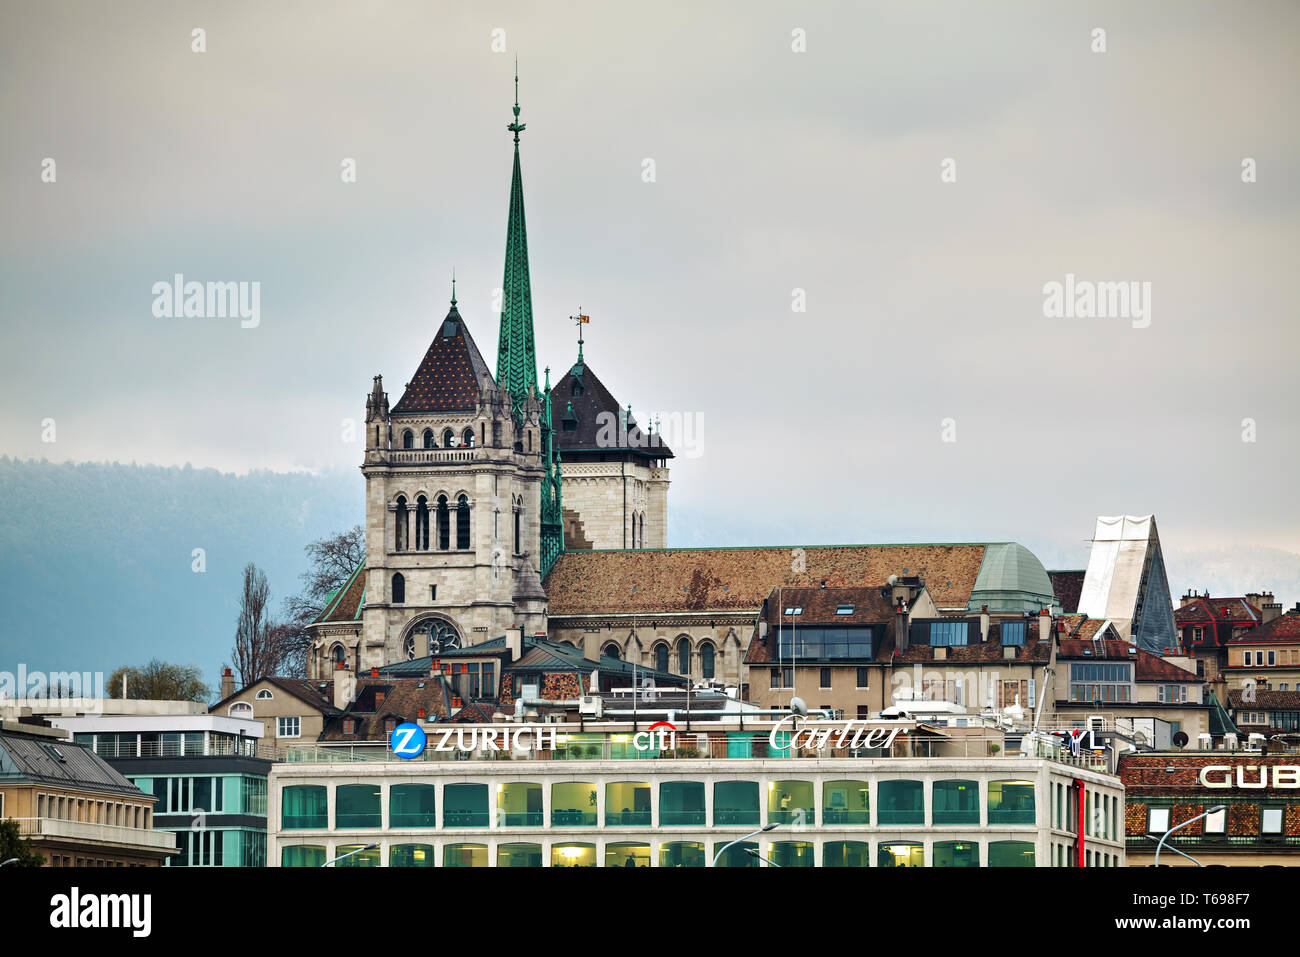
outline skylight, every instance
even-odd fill
[[[784,614],[788,616],[801,615],[803,610],[801,606],[785,607]]]
[[[851,604],[842,604],[837,606],[836,615],[852,615],[855,610],[855,605]]]

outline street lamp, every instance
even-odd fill
[[[770,860],[761,856],[757,850],[752,848],[747,848],[745,853],[771,866],[778,867],[782,866]]]
[[[1153,866],[1158,867],[1160,854],[1165,842],[1174,831],[1181,829],[1211,814],[1226,810],[1226,805],[1217,805],[1171,828],[1160,838],[1157,847]],[[1203,865],[1188,855],[1182,854],[1196,863],[1198,867]]]
[[[366,851],[378,848],[378,843],[370,843],[345,854],[325,862],[321,867],[326,867],[350,856]]]
[[[779,824],[775,822],[764,826],[744,836],[722,846],[715,855],[712,866],[716,867],[721,856],[725,852],[731,847],[761,833],[774,830]]]

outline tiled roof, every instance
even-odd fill
[[[911,545],[881,545],[576,551],[563,553],[545,581],[551,615],[647,614],[692,611],[755,611],[775,586],[847,587],[882,586],[890,574],[921,577],[939,607],[966,607],[985,552],[984,544],[915,544]]]
[[[1245,700],[1245,689],[1237,689],[1228,691],[1229,706],[1236,710],[1263,711],[1273,710],[1286,711],[1300,711],[1300,691],[1254,690],[1254,700]]]
[[[302,678],[279,676],[263,676],[210,706],[209,713],[215,713],[222,709],[231,701],[265,681],[310,705],[323,713],[329,713],[335,711],[333,704],[333,685],[331,680],[313,680]]]
[[[634,417],[625,434],[621,428],[626,412],[588,365],[579,362],[573,366],[552,389],[551,397],[553,440],[555,447],[563,451],[578,449],[584,450],[630,448],[654,458],[670,458],[674,455],[666,445],[659,443],[658,435],[651,436],[644,433]],[[565,419],[572,421],[576,416],[576,428],[565,430]],[[615,438],[614,445],[600,443],[602,430],[606,439]],[[574,386],[581,384],[580,394],[574,394]]]
[[[365,582],[365,564],[363,560],[357,567],[347,581],[331,596],[321,614],[313,623],[352,621],[359,620],[361,608],[364,602]]]
[[[424,357],[398,403],[392,409],[393,414],[436,412],[475,412],[484,395],[495,388],[495,382],[465,323],[454,304],[438,329]]]
[[[0,731],[0,784],[19,781],[140,797],[141,791],[89,748],[68,741],[31,735]]]
[[[1050,642],[1039,640],[1039,620],[1034,616],[1027,624],[1024,646],[1016,646],[1016,658],[1005,659],[1000,637],[1003,621],[990,621],[988,641],[972,645],[947,647],[947,662],[997,662],[1001,661],[1046,662],[1050,659],[1051,651]],[[934,649],[927,645],[910,645],[907,649],[898,651],[894,656],[894,663],[907,663],[934,661]]]
[[[1243,644],[1263,642],[1287,642],[1292,643],[1300,641],[1300,615],[1293,612],[1281,616],[1268,623],[1243,634],[1231,640],[1232,644]]]
[[[1086,570],[1049,570],[1047,573],[1053,587],[1053,591],[1061,605],[1062,611],[1066,613],[1073,613],[1077,610]]]
[[[391,719],[397,724],[417,721],[421,707],[425,708],[427,721],[446,721],[449,711],[443,680],[434,677],[391,679],[393,678],[358,677],[356,696],[344,711],[334,711],[326,718],[320,740],[329,741],[384,741],[389,736],[384,722]],[[357,721],[356,733],[344,734],[344,722],[349,719]],[[377,691],[383,693],[382,701],[376,706]]]
[[[1063,638],[1058,640],[1058,657],[1063,659],[1080,660],[1127,660],[1136,662],[1135,679],[1141,681],[1190,683],[1203,681],[1196,674],[1123,640],[1105,639],[1099,642],[1077,638]]]
[[[885,587],[883,583],[865,587],[804,587],[772,589],[766,603],[766,618],[774,626],[781,618],[802,625],[822,624],[837,625],[888,622],[894,618],[894,610],[888,597],[881,594]],[[784,607],[798,607],[802,610],[799,616],[784,616]],[[851,614],[841,615],[836,613],[844,605],[852,608]]]

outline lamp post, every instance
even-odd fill
[[[370,843],[345,854],[325,862],[321,867],[326,867],[339,861],[356,854],[379,847],[378,843]]]
[[[718,867],[718,861],[721,857],[730,847],[743,842],[749,838],[776,828],[779,824],[774,822],[766,825],[744,836],[722,846],[715,855],[712,865],[714,867]]]
[[[778,867],[782,866],[777,864],[769,859],[762,857],[756,849],[751,848],[747,848],[745,853],[771,866]]]
[[[1158,867],[1160,854],[1166,841],[1174,831],[1181,829],[1213,813],[1226,810],[1226,805],[1217,805],[1171,828],[1163,835],[1158,843],[1153,866]],[[1196,863],[1198,867],[1203,865],[1188,855],[1183,854]]]

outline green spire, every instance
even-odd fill
[[[453,267],[452,282],[452,293],[450,303],[452,307],[455,307],[457,303],[455,288],[455,272]]]
[[[497,379],[514,397],[517,409],[521,408],[531,386],[533,393],[537,392],[536,363],[523,192],[519,150],[519,135],[526,127],[519,122],[518,81],[516,65],[514,120],[506,129],[514,133],[514,159],[509,211],[498,348]]]

